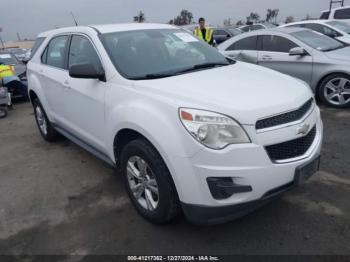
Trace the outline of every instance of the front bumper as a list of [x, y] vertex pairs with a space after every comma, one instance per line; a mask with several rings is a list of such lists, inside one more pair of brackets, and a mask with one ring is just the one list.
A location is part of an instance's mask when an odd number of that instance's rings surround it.
[[[271, 191], [275, 191], [285, 187], [294, 183], [295, 174], [298, 168], [308, 163], [320, 155], [323, 135], [323, 125], [320, 116], [319, 108], [315, 107], [314, 111], [304, 120], [302, 124], [307, 124], [311, 127], [316, 125], [316, 134], [313, 142], [306, 154], [295, 160], [295, 159], [281, 163], [276, 163], [270, 159], [265, 149], [266, 146], [276, 143], [284, 142], [297, 137], [297, 131], [300, 126], [300, 123], [263, 133], [257, 133], [254, 126], [244, 126], [252, 141], [250, 144], [244, 144], [232, 145], [222, 150], [213, 150], [208, 148], [204, 148], [200, 151], [191, 157], [172, 156], [172, 159], [170, 167], [178, 193], [180, 200], [183, 205], [184, 213], [188, 216], [190, 220], [197, 221], [198, 216], [192, 214], [200, 214], [199, 217], [207, 217], [207, 221], [220, 220], [221, 213], [225, 220], [234, 218], [250, 211], [260, 206], [266, 201], [266, 197]], [[237, 189], [242, 191], [225, 198], [215, 198], [208, 184], [208, 178], [232, 178], [234, 184], [244, 186]]]
[[281, 194], [293, 188], [301, 185], [300, 178], [300, 171], [299, 173], [301, 167], [306, 167], [310, 165], [315, 169], [308, 173], [303, 180], [303, 183], [314, 174], [319, 168], [320, 161], [320, 157], [318, 154], [317, 156], [301, 166], [297, 168], [294, 177], [293, 181], [279, 187], [270, 190], [263, 195], [260, 199], [247, 202], [239, 204], [224, 206], [212, 207], [197, 205], [188, 204], [182, 203], [182, 209], [187, 219], [191, 222], [195, 224], [202, 225], [210, 225], [222, 223], [239, 218], [250, 213], [269, 202]]

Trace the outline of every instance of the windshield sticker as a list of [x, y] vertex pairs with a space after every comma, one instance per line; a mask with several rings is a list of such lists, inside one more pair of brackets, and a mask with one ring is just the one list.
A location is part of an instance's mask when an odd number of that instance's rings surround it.
[[0, 54], [0, 58], [3, 59], [7, 59], [11, 58], [11, 55], [7, 54]]
[[199, 40], [190, 34], [188, 33], [174, 33], [175, 36], [179, 38], [184, 42], [195, 42], [199, 41]]

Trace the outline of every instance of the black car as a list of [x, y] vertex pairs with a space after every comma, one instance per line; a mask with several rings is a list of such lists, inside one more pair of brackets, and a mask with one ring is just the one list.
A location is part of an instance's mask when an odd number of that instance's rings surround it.
[[240, 29], [236, 28], [215, 28], [213, 32], [213, 37], [216, 44], [219, 44], [227, 40], [232, 37], [240, 34], [243, 33]]

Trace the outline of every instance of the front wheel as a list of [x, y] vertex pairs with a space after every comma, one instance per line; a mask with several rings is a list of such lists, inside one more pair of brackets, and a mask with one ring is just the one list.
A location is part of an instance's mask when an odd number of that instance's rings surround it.
[[157, 224], [162, 224], [170, 221], [179, 213], [180, 207], [175, 187], [171, 178], [170, 173], [161, 157], [154, 147], [147, 141], [143, 139], [138, 139], [128, 143], [122, 151], [120, 159], [123, 177], [127, 190], [129, 196], [133, 204], [139, 213], [145, 218], [151, 222]]
[[329, 106], [340, 108], [350, 107], [350, 76], [343, 74], [334, 74], [325, 78], [320, 85], [318, 92], [319, 97], [321, 101], [325, 104]]

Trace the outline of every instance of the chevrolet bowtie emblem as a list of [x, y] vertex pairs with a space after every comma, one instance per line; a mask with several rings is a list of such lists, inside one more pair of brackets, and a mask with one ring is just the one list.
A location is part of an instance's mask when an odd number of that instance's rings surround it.
[[308, 133], [310, 126], [309, 124], [302, 124], [297, 130], [297, 135], [306, 135]]

